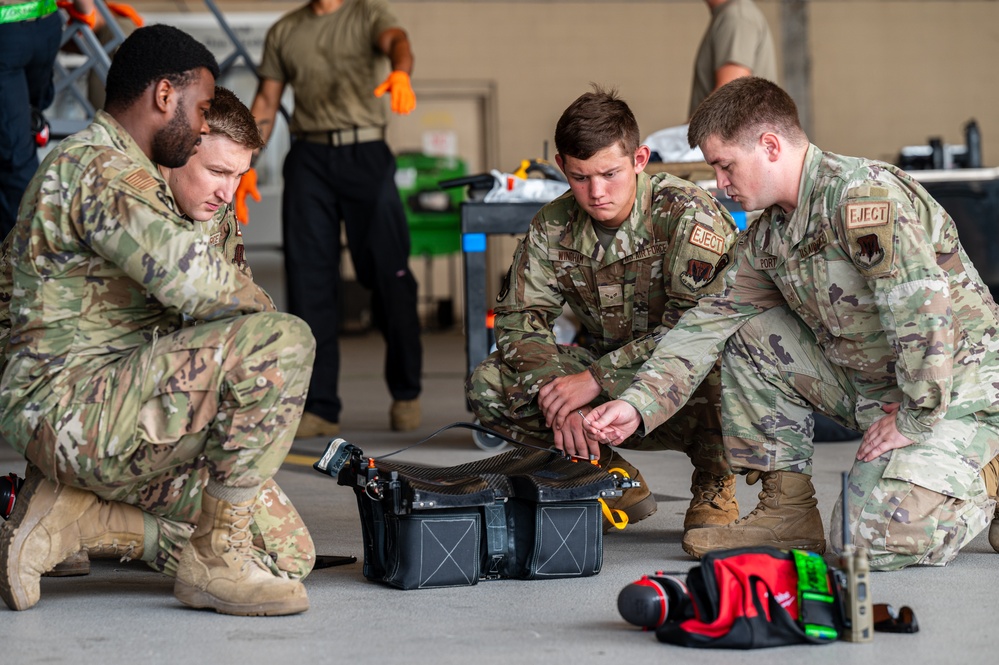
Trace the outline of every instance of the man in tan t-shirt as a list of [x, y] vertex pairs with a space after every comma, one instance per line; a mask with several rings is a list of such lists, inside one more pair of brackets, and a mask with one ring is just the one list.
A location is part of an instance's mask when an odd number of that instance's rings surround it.
[[758, 7], [750, 0], [704, 0], [712, 12], [712, 19], [699, 48], [695, 62], [693, 84], [688, 117], [692, 115], [703, 100], [713, 91], [734, 79], [745, 76], [758, 76], [777, 83], [777, 74], [774, 44], [767, 21]]
[[407, 221], [394, 180], [395, 159], [384, 140], [388, 106], [378, 97], [390, 91], [392, 112], [409, 113], [416, 105], [409, 77], [414, 62], [408, 37], [383, 0], [315, 0], [283, 16], [268, 32], [259, 71], [261, 81], [251, 108], [265, 142], [269, 139], [285, 85], [290, 85], [296, 95], [290, 126], [293, 142], [284, 164], [283, 235], [289, 311], [308, 322], [318, 343], [314, 371], [297, 437], [332, 436], [338, 433], [341, 404], [336, 386], [339, 372], [338, 338], [340, 290], [341, 219], [346, 229], [347, 242], [358, 281], [372, 292], [372, 318], [386, 340], [385, 376], [393, 401], [390, 413], [391, 428], [399, 431], [415, 429], [420, 423], [419, 395], [422, 358], [417, 310], [417, 285], [408, 265], [410, 242]]

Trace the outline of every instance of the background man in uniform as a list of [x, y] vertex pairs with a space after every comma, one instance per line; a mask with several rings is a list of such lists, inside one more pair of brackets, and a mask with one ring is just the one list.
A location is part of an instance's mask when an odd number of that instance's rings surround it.
[[[422, 354], [417, 307], [417, 285], [408, 265], [410, 242], [407, 222], [394, 179], [395, 159], [384, 140], [387, 120], [385, 104], [376, 98], [389, 90], [394, 113], [409, 113], [416, 105], [409, 77], [414, 62], [408, 38], [383, 0], [315, 0], [283, 17], [269, 30], [259, 71], [261, 81], [251, 108], [266, 143], [270, 135], [285, 85], [291, 85], [296, 97], [290, 126], [293, 142], [284, 164], [283, 235], [289, 311], [308, 322], [317, 340], [316, 362], [298, 437], [332, 436], [338, 433], [341, 401], [338, 395], [341, 218], [345, 226], [347, 243], [359, 282], [371, 291], [373, 319], [386, 341], [385, 376], [393, 401], [390, 412], [391, 429], [403, 431], [419, 427]], [[387, 60], [392, 70], [381, 84]]]
[[[58, 9], [56, 0], [0, 0], [0, 237], [5, 237], [14, 226], [21, 198], [38, 165], [33, 115], [37, 117], [52, 103], [54, 95], [53, 70], [61, 40], [64, 21]], [[73, 6], [80, 15], [94, 15], [94, 0], [73, 0]]]
[[750, 0], [705, 0], [711, 12], [711, 21], [699, 47], [695, 62], [692, 90], [688, 117], [692, 116], [701, 102], [712, 92], [735, 78], [753, 75], [777, 82], [777, 71], [774, 44], [767, 21], [757, 6]]
[[[990, 522], [995, 505], [999, 442], [999, 322], [994, 301], [959, 242], [953, 220], [916, 181], [890, 164], [822, 152], [806, 139], [791, 98], [774, 83], [751, 76], [735, 80], [712, 94], [698, 109], [690, 122], [689, 141], [700, 146], [724, 190], [747, 210], [765, 210], [743, 238], [720, 295], [701, 299], [664, 338], [622, 398], [594, 410], [591, 434], [619, 441], [640, 427], [648, 433], [670, 419], [722, 352], [722, 414], [726, 446], [733, 468], [764, 484], [755, 511], [726, 528], [692, 530], [684, 536], [684, 549], [695, 557], [714, 549], [760, 545], [825, 551], [825, 540], [811, 482], [813, 409], [864, 433], [844, 498], [853, 542], [869, 551], [873, 569], [946, 564]], [[832, 518], [832, 547], [840, 548], [839, 503]]]
[[[556, 161], [567, 177], [571, 190], [540, 210], [516, 252], [497, 305], [494, 323], [498, 349], [475, 369], [466, 386], [468, 399], [481, 423], [521, 438], [542, 439], [573, 455], [600, 455], [601, 467], [622, 469], [643, 484], [628, 491], [613, 505], [635, 523], [656, 511], [655, 500], [638, 471], [610, 449], [586, 438], [582, 419], [596, 403], [619, 396], [632, 382], [635, 373], [655, 348], [656, 342], [701, 295], [718, 292], [738, 233], [731, 217], [706, 191], [664, 172], [651, 177], [644, 173], [650, 148], [639, 144], [639, 127], [628, 105], [613, 93], [597, 89], [578, 98], [564, 112], [555, 129]], [[682, 415], [647, 438], [630, 438], [624, 446], [637, 449], [672, 449], [685, 451], [694, 463], [693, 497], [684, 522], [685, 528], [726, 524], [738, 517], [734, 486], [720, 436], [718, 367], [713, 368]], [[558, 346], [551, 327], [567, 303], [582, 325], [587, 346]]]
[[[0, 434], [31, 463], [13, 512], [0, 535], [0, 595], [11, 609], [28, 609], [40, 599], [39, 576], [76, 551], [141, 559], [165, 570], [169, 556], [177, 558], [174, 594], [185, 604], [231, 614], [291, 614], [309, 608], [302, 584], [274, 571], [271, 557], [251, 545], [252, 512], [263, 486], [278, 469], [292, 443], [310, 373], [314, 342], [305, 323], [292, 316], [274, 312], [270, 298], [183, 217], [155, 164], [181, 168], [197, 148], [214, 95], [215, 59], [203, 46], [176, 28], [159, 25], [137, 30], [118, 49], [108, 75], [106, 108], [86, 130], [66, 140], [47, 158], [30, 185], [11, 241], [12, 319], [0, 394]], [[201, 513], [186, 522], [183, 513]]]

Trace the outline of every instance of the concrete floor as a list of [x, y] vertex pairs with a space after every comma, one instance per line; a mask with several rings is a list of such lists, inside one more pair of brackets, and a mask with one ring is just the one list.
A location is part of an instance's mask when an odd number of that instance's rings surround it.
[[[438, 665], [478, 663], [756, 663], [773, 656], [812, 663], [993, 663], [999, 561], [982, 533], [950, 566], [874, 574], [871, 584], [874, 601], [913, 607], [922, 630], [916, 635], [877, 634], [873, 643], [791, 647], [765, 653], [706, 651], [667, 646], [624, 622], [615, 609], [619, 589], [642, 575], [659, 570], [685, 572], [696, 563], [680, 549], [681, 526], [691, 470], [685, 457], [677, 453], [628, 453], [627, 458], [641, 468], [660, 501], [656, 515], [605, 539], [603, 569], [596, 577], [564, 580], [483, 582], [473, 587], [401, 591], [365, 580], [359, 563], [316, 571], [306, 580], [312, 608], [300, 616], [274, 618], [238, 618], [184, 608], [172, 595], [172, 581], [136, 563], [95, 562], [89, 577], [42, 580], [42, 599], [33, 609], [15, 614], [0, 605], [0, 663], [72, 663], [117, 660], [142, 663], [191, 662], [277, 662], [434, 663]], [[461, 391], [465, 366], [463, 338], [454, 332], [425, 334], [424, 425], [415, 433], [398, 434], [387, 431], [388, 395], [381, 380], [382, 342], [376, 335], [344, 338], [343, 437], [373, 457], [410, 445], [449, 422], [468, 420]], [[349, 554], [362, 558], [361, 534], [353, 492], [309, 467], [325, 447], [324, 440], [299, 441], [277, 479], [303, 514], [321, 554]], [[455, 465], [496, 454], [475, 448], [466, 430], [451, 430], [400, 456], [406, 460], [435, 465]], [[818, 445], [815, 478], [821, 510], [827, 519], [839, 490], [839, 472], [848, 468], [857, 442]], [[8, 446], [0, 446], [0, 474], [23, 471], [23, 463]], [[739, 497], [745, 513], [756, 504], [755, 489], [740, 484]]]

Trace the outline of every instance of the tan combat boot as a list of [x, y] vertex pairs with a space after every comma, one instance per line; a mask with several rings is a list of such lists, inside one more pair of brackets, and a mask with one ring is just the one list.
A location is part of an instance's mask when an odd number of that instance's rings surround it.
[[733, 473], [723, 477], [714, 475], [706, 471], [694, 469], [691, 486], [692, 498], [684, 519], [684, 532], [693, 529], [728, 525], [739, 518], [739, 509], [736, 497], [736, 477]]
[[321, 417], [306, 411], [303, 414], [295, 434], [295, 439], [307, 438], [311, 438], [323, 436], [337, 436], [340, 432], [340, 428], [339, 424], [325, 419]]
[[0, 536], [0, 595], [12, 610], [28, 609], [37, 603], [40, 597], [40, 576], [80, 550], [140, 559], [143, 552], [144, 529], [142, 511], [136, 507], [116, 502], [108, 502], [87, 491], [51, 482], [30, 465], [12, 514]]
[[[981, 473], [987, 489], [989, 497], [999, 500], [999, 457], [996, 457], [983, 467]], [[999, 554], [999, 504], [997, 504], [995, 513], [989, 529], [989, 541], [994, 550]]]
[[209, 608], [224, 614], [251, 616], [295, 614], [306, 611], [309, 607], [306, 591], [301, 582], [277, 576], [258, 558], [267, 555], [253, 548], [250, 528], [255, 497], [239, 503], [231, 503], [217, 498], [205, 492], [202, 499], [202, 511], [189, 544], [184, 547], [177, 568], [174, 595], [186, 605], [197, 608]]
[[417, 429], [421, 423], [421, 411], [419, 399], [411, 400], [398, 400], [393, 402], [390, 411], [390, 426], [393, 431], [409, 431]]
[[81, 576], [90, 574], [90, 559], [88, 553], [81, 549], [80, 551], [70, 555], [51, 569], [42, 575], [46, 577], [58, 577]]
[[762, 476], [764, 486], [759, 494], [759, 504], [751, 513], [731, 524], [723, 527], [693, 529], [685, 533], [682, 543], [684, 551], [697, 558], [712, 550], [757, 546], [770, 546], [782, 549], [804, 549], [822, 554], [826, 550], [823, 527], [810, 477], [803, 474], [786, 471], [754, 472], [747, 477], [748, 484], [753, 484]]
[[[636, 523], [654, 514], [657, 509], [657, 503], [640, 471], [628, 462], [610, 446], [601, 446], [600, 467], [611, 473], [617, 473], [639, 483], [640, 486], [624, 490], [622, 496], [605, 500], [606, 507], [611, 511], [622, 510], [627, 517], [627, 524]], [[615, 525], [604, 514], [602, 530], [606, 533], [615, 529]]]

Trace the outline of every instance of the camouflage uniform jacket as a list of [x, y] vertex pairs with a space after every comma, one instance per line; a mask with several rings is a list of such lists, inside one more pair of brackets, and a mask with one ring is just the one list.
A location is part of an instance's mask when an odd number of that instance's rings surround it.
[[4, 355], [5, 367], [0, 387], [0, 424], [5, 431], [24, 431], [10, 423], [23, 418], [31, 424], [60, 399], [86, 400], [101, 391], [111, 377], [94, 380], [95, 372], [139, 346], [154, 342], [157, 335], [179, 330], [185, 317], [195, 320], [216, 320], [270, 309], [270, 298], [244, 274], [210, 247], [208, 239], [175, 211], [177, 207], [164, 179], [126, 131], [110, 116], [100, 111], [90, 127], [64, 141], [45, 160], [26, 191], [32, 218], [20, 220], [10, 239], [9, 269], [12, 276], [10, 303], [11, 332]]
[[[911, 176], [888, 164], [822, 152], [811, 145], [805, 157], [796, 210], [787, 215], [777, 205], [767, 209], [743, 237], [721, 295], [702, 299], [665, 339], [622, 397], [640, 411], [646, 432], [669, 418], [683, 404], [714, 363], [726, 341], [748, 317], [775, 306], [787, 305], [814, 331], [821, 354], [852, 376], [860, 399], [877, 400], [891, 390], [900, 391], [901, 407], [895, 419], [900, 433], [917, 442], [926, 442], [932, 426], [942, 418], [995, 417], [999, 412], [999, 341], [995, 302], [959, 242], [954, 221]], [[932, 473], [934, 455], [922, 445], [893, 451], [896, 456], [925, 456], [920, 468]], [[939, 464], [954, 464], [940, 454]]]
[[552, 325], [567, 303], [591, 338], [590, 350], [600, 358], [589, 368], [605, 395], [616, 397], [630, 385], [635, 372], [650, 355], [664, 332], [672, 327], [702, 294], [718, 292], [723, 282], [717, 275], [729, 264], [738, 233], [731, 216], [707, 192], [686, 181], [664, 173], [653, 176], [638, 174], [636, 198], [632, 212], [605, 251], [600, 245], [590, 219], [569, 192], [543, 207], [533, 220], [528, 233], [519, 246], [496, 307], [495, 325], [498, 349], [504, 362], [516, 371], [524, 389], [520, 403], [510, 405], [515, 411], [531, 402], [542, 384], [568, 372], [560, 365]]

